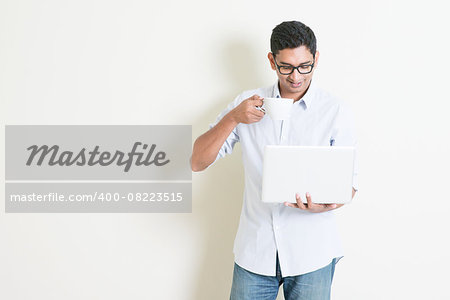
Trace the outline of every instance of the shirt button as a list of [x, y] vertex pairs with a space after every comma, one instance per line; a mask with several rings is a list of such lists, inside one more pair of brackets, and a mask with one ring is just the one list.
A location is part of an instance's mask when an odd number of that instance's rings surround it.
[[278, 231], [279, 227], [280, 226], [275, 226], [275, 230], [276, 228]]

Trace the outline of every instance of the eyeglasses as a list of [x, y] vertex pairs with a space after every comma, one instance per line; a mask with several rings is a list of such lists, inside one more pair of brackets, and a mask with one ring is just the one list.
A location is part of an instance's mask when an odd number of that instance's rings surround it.
[[308, 74], [312, 72], [314, 65], [314, 61], [312, 64], [306, 65], [301, 65], [296, 67], [292, 66], [281, 66], [277, 64], [275, 57], [276, 56], [272, 53], [276, 67], [277, 67], [280, 73], [281, 74], [285, 75], [289, 75], [293, 73], [295, 69], [301, 74]]

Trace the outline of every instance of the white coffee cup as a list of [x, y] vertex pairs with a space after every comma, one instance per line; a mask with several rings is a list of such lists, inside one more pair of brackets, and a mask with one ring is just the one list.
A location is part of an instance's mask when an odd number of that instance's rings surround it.
[[289, 118], [291, 112], [293, 101], [294, 103], [293, 99], [287, 98], [264, 98], [262, 107], [269, 116], [274, 120], [285, 120]]

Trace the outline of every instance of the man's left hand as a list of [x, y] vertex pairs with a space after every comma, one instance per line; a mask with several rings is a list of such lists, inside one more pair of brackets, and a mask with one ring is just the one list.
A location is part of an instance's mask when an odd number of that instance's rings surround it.
[[308, 193], [306, 193], [307, 204], [304, 204], [299, 194], [296, 194], [296, 203], [283, 202], [285, 206], [289, 206], [294, 208], [298, 208], [307, 211], [314, 213], [318, 213], [332, 210], [340, 207], [344, 205], [345, 204], [321, 204], [313, 203], [311, 199], [311, 195]]

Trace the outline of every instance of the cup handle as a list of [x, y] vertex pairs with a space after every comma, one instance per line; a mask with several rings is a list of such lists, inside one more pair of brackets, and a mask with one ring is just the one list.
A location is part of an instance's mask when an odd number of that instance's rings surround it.
[[264, 113], [265, 113], [265, 109], [261, 106], [262, 107], [256, 106], [255, 107], [256, 109], [263, 112]]

